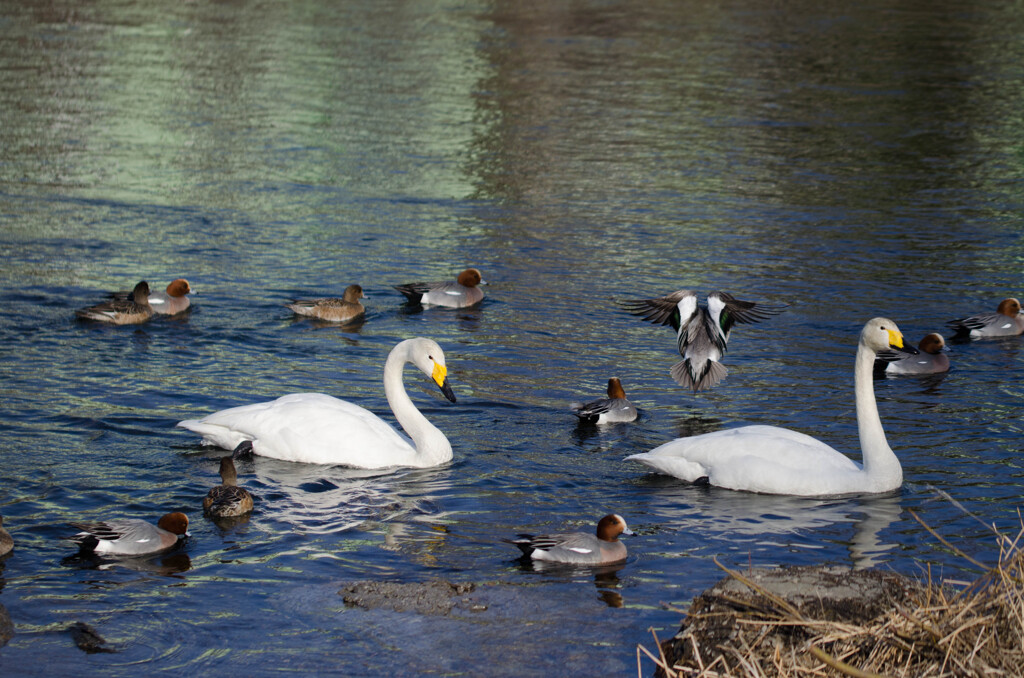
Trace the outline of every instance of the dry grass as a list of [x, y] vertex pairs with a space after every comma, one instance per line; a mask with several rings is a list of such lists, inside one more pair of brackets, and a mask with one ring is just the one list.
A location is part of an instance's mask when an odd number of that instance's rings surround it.
[[[722, 569], [756, 594], [728, 611], [736, 628], [726, 641], [702, 648], [698, 634], [686, 634], [683, 657], [670, 663], [660, 642], [657, 655], [640, 646], [637, 652], [638, 674], [642, 671], [645, 657], [655, 663], [658, 675], [674, 678], [734, 676], [808, 677], [835, 676], [862, 678], [870, 676], [921, 677], [978, 677], [1019, 676], [1024, 674], [1024, 554], [1022, 550], [1023, 528], [1013, 539], [998, 535], [999, 562], [972, 583], [961, 582], [959, 588], [932, 581], [930, 570], [922, 582], [908, 582], [906, 599], [864, 624], [814, 619], [737, 572]], [[976, 565], [982, 565], [960, 553]]]

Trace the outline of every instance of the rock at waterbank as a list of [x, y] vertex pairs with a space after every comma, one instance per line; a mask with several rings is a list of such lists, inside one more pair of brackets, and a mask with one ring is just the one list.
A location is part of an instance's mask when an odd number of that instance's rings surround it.
[[695, 599], [679, 633], [661, 645], [666, 661], [657, 660], [660, 675], [675, 678], [687, 676], [826, 676], [961, 677], [1018, 676], [1024, 663], [1024, 614], [1024, 552], [1004, 546], [997, 564], [968, 585], [915, 580], [889, 572], [828, 567], [792, 568], [735, 572]]
[[412, 612], [424, 615], [447, 615], [455, 608], [472, 612], [479, 612], [487, 609], [487, 605], [475, 600], [471, 594], [475, 591], [476, 585], [469, 583], [453, 583], [445, 581], [436, 581], [420, 583], [406, 583], [379, 581], [365, 581], [346, 584], [339, 591], [346, 605], [368, 609], [386, 609], [398, 612]]
[[[788, 667], [796, 654], [807, 656], [811, 640], [828, 629], [821, 624], [845, 627], [850, 634], [853, 627], [866, 628], [893, 610], [910, 606], [923, 590], [912, 580], [894, 573], [874, 570], [852, 570], [840, 567], [793, 567], [777, 569], [759, 569], [733, 573], [696, 598], [680, 630], [674, 637], [663, 642], [662, 647], [670, 672], [658, 669], [658, 676], [687, 676], [699, 674], [702, 668], [711, 670], [705, 675], [748, 675], [747, 666], [760, 665], [775, 674], [781, 667], [776, 661], [780, 656]], [[820, 667], [825, 663], [812, 655], [806, 665]], [[869, 634], [858, 642], [867, 645], [875, 642]], [[790, 675], [805, 675], [794, 670]]]

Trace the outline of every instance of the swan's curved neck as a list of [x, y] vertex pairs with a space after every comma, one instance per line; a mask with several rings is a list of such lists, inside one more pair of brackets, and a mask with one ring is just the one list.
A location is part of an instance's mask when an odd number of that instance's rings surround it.
[[405, 363], [410, 361], [410, 342], [406, 341], [397, 345], [388, 356], [384, 370], [384, 388], [389, 405], [399, 423], [413, 441], [416, 449], [416, 465], [429, 466], [439, 465], [452, 459], [452, 448], [446, 436], [426, 419], [408, 396], [403, 383], [403, 372]]
[[894, 489], [902, 484], [902, 469], [899, 461], [887, 442], [880, 418], [874, 393], [873, 368], [876, 353], [866, 346], [860, 344], [856, 355], [855, 374], [856, 409], [863, 464], [869, 483], [874, 491], [882, 491], [886, 489]]

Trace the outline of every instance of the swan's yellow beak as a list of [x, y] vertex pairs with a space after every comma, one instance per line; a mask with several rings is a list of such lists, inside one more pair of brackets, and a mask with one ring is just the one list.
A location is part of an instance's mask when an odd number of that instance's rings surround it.
[[889, 337], [889, 342], [892, 347], [900, 349], [904, 348], [903, 342], [903, 338], [902, 334], [898, 331], [891, 330], [887, 330]]
[[439, 387], [442, 387], [447, 377], [447, 370], [445, 366], [435, 362], [431, 377]]
[[435, 362], [433, 370], [431, 375], [433, 379], [447, 399], [452, 402], [456, 402], [456, 398], [447, 379], [447, 370], [445, 366]]

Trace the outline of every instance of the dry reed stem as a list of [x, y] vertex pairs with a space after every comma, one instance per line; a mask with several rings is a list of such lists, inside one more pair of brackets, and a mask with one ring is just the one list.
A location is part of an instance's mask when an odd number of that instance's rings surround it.
[[719, 600], [735, 607], [733, 613], [693, 614], [689, 620], [735, 617], [736, 638], [716, 647], [702, 647], [696, 634], [686, 635], [692, 665], [671, 665], [659, 643], [659, 658], [645, 651], [668, 678], [712, 678], [731, 676], [777, 676], [781, 678], [807, 678], [814, 676], [861, 678], [882, 676], [935, 678], [1007, 676], [1020, 675], [1024, 660], [1024, 525], [1014, 538], [998, 535], [999, 557], [995, 566], [988, 567], [949, 544], [915, 515], [916, 519], [943, 544], [975, 566], [983, 567], [983, 574], [958, 591], [933, 580], [930, 566], [924, 580], [911, 589], [907, 600], [864, 624], [810, 619], [789, 602], [768, 591], [749, 578], [718, 564], [724, 571], [760, 597], [756, 600], [723, 595]]

